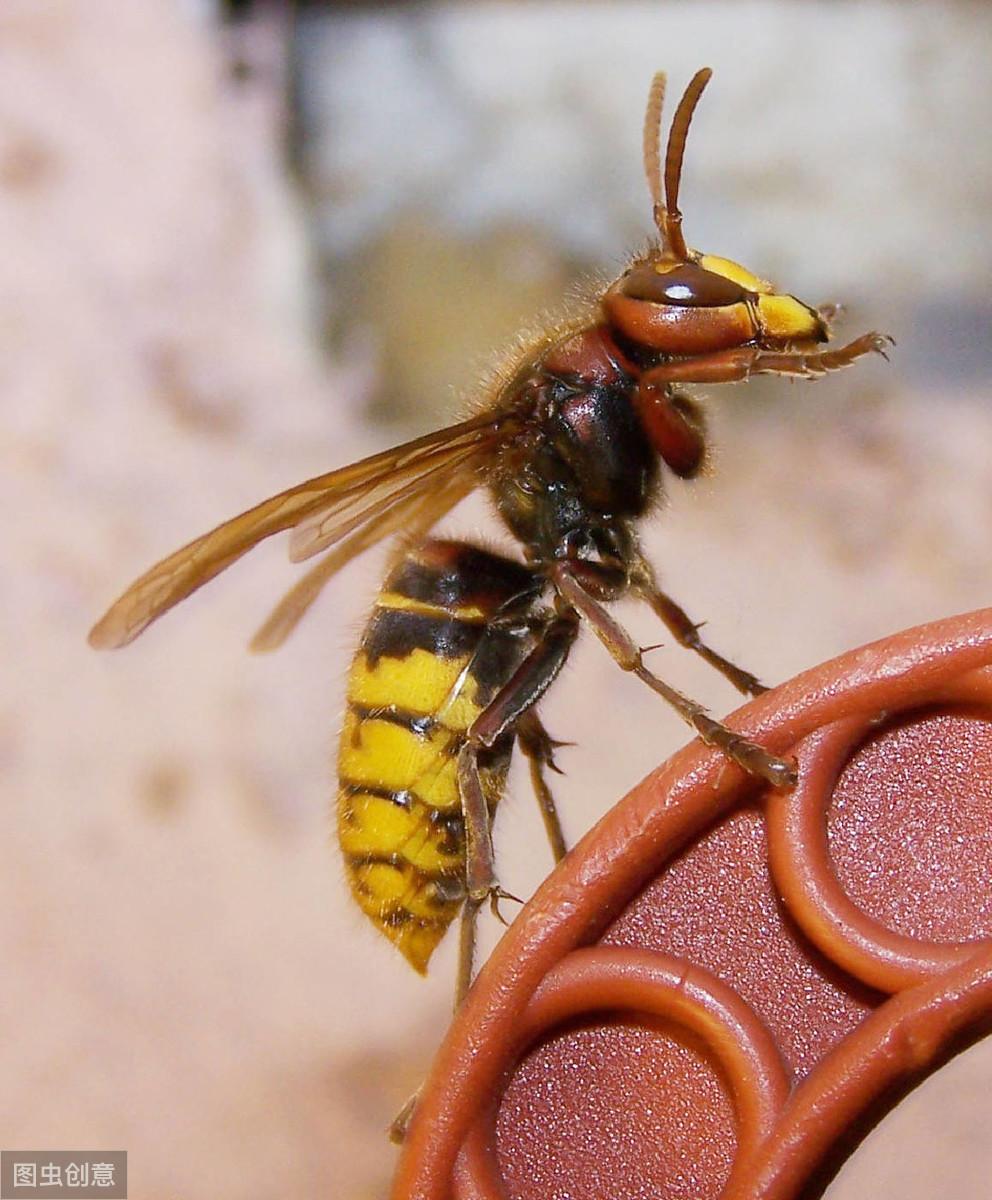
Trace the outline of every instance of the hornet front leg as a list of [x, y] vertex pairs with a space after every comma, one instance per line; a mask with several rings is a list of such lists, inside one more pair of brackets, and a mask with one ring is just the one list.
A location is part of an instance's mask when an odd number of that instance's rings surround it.
[[635, 675], [669, 703], [706, 744], [718, 749], [750, 774], [760, 778], [779, 790], [790, 790], [796, 784], [796, 766], [794, 762], [777, 757], [711, 717], [701, 705], [682, 694], [655, 675], [644, 665], [642, 652], [630, 636], [614, 619], [604, 606], [585, 590], [571, 572], [567, 564], [562, 563], [556, 569], [552, 577], [561, 597], [590, 624], [602, 643], [622, 669]]
[[886, 357], [886, 349], [894, 343], [891, 337], [873, 331], [838, 349], [815, 352], [768, 351], [752, 345], [700, 355], [691, 358], [675, 359], [650, 369], [641, 376], [639, 388], [649, 394], [654, 389], [678, 383], [716, 384], [743, 381], [757, 374], [775, 374], [807, 379], [815, 379], [829, 372], [847, 367], [866, 354], [876, 353]]

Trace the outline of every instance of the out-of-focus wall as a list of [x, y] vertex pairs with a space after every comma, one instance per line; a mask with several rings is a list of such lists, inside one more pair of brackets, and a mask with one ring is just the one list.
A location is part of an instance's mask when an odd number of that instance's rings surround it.
[[991, 102], [986, 59], [992, 46], [991, 17], [973, 5], [711, 3], [391, 6], [356, 11], [317, 5], [303, 11], [293, 45], [299, 112], [295, 143], [335, 327], [370, 326], [392, 369], [382, 386], [406, 416], [448, 399], [422, 380], [418, 359], [436, 356], [435, 314], [456, 314], [466, 332], [443, 360], [446, 381], [468, 382], [496, 327], [520, 318], [504, 312], [507, 293], [536, 308], [560, 294], [562, 277], [582, 269], [614, 275], [625, 252], [642, 245], [649, 214], [641, 164], [641, 114], [648, 82], [659, 67], [670, 73], [669, 116], [685, 82], [704, 63], [716, 72], [690, 132], [681, 200], [690, 242], [746, 263], [806, 297], [843, 299], [861, 319], [922, 328], [927, 352], [910, 337], [894, 365], [894, 377], [956, 383], [988, 370], [989, 279], [992, 257], [985, 221], [992, 184], [992, 149], [983, 133]]
[[[158, 0], [48, 4], [11, 0], [0, 7], [0, 497], [7, 515], [0, 611], [5, 667], [0, 692], [0, 947], [6, 971], [0, 998], [0, 1146], [128, 1148], [133, 1194], [145, 1197], [380, 1196], [392, 1159], [379, 1131], [416, 1081], [446, 1020], [454, 948], [443, 946], [425, 983], [351, 910], [329, 835], [330, 754], [350, 649], [376, 581], [376, 560], [350, 569], [287, 648], [270, 659], [248, 659], [242, 644], [292, 575], [280, 546], [266, 546], [122, 654], [97, 656], [84, 645], [86, 628], [124, 584], [159, 555], [266, 494], [441, 420], [494, 342], [562, 291], [578, 270], [610, 270], [649, 230], [638, 152], [643, 99], [652, 70], [665, 66], [677, 87], [703, 62], [717, 69], [689, 141], [684, 197], [688, 238], [769, 274], [807, 298], [850, 300], [846, 331], [878, 326], [898, 337], [895, 356], [810, 388], [778, 382], [715, 394], [708, 405], [718, 449], [711, 478], [673, 493], [646, 540], [666, 582], [724, 650], [772, 682], [875, 635], [988, 601], [992, 518], [988, 339], [989, 15], [981, 6], [761, 3], [451, 5], [339, 11], [260, 6], [243, 26], [221, 28], [211, 6]], [[616, 671], [595, 646], [584, 646], [546, 709], [552, 732], [572, 741], [558, 793], [572, 838], [687, 735], [673, 718]], [[881, 1186], [908, 1196], [969, 1190], [941, 1149], [979, 1155], [989, 1055], [977, 1050], [956, 1064], [952, 1093], [907, 1107], [898, 1156], [868, 1148], [834, 1187], [838, 1198]], [[525, 895], [549, 865], [524, 779], [515, 776], [496, 830], [504, 886]], [[721, 713], [737, 702], [702, 666], [667, 648], [654, 665]], [[447, 529], [493, 533], [481, 502], [453, 518]], [[649, 620], [623, 610], [645, 644], [659, 640]]]

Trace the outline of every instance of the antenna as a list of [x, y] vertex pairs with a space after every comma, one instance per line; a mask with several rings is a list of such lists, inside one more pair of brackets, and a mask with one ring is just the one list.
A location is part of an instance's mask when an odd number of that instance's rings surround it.
[[662, 239], [663, 250], [675, 258], [685, 261], [689, 255], [681, 228], [682, 215], [678, 207], [678, 195], [687, 133], [697, 104], [712, 75], [712, 68], [703, 68], [694, 75], [679, 103], [670, 130], [665, 158], [664, 179], [664, 200], [662, 194], [660, 141], [662, 112], [666, 86], [665, 72], [656, 73], [651, 83], [644, 123], [643, 146], [644, 167], [653, 204], [653, 217]]
[[653, 218], [663, 239], [667, 245], [666, 211], [662, 195], [660, 138], [661, 132], [660, 125], [666, 86], [666, 74], [658, 71], [652, 79], [645, 116], [643, 135], [643, 158], [646, 177], [653, 204]]
[[672, 122], [666, 153], [664, 178], [665, 186], [665, 231], [667, 247], [675, 257], [684, 260], [688, 258], [688, 251], [681, 228], [682, 214], [678, 207], [678, 196], [686, 139], [695, 108], [701, 95], [712, 75], [712, 68], [702, 68], [693, 77], [680, 101]]

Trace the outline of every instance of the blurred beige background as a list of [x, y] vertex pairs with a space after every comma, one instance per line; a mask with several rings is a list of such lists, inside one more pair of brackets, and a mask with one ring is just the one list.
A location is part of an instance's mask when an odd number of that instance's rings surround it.
[[[177, 545], [270, 492], [446, 420], [490, 351], [586, 271], [616, 271], [650, 226], [638, 151], [643, 101], [652, 70], [663, 66], [680, 85], [704, 62], [717, 70], [689, 142], [683, 204], [689, 242], [742, 261], [808, 299], [847, 301], [846, 333], [878, 326], [899, 340], [891, 367], [877, 360], [815, 387], [773, 382], [714, 394], [708, 405], [716, 448], [712, 477], [672, 493], [646, 540], [667, 587], [706, 627], [713, 644], [772, 682], [886, 632], [990, 601], [992, 521], [989, 319], [992, 17], [985, 6], [730, 2], [305, 6], [239, 5], [236, 12], [193, 0], [6, 0], [0, 8], [0, 499], [3, 509], [0, 873], [0, 1146], [127, 1148], [136, 1198], [381, 1197], [393, 1159], [380, 1131], [422, 1073], [447, 1018], [454, 947], [443, 946], [426, 983], [351, 909], [330, 837], [331, 756], [347, 660], [378, 578], [376, 555], [347, 572], [283, 652], [250, 659], [243, 643], [293, 576], [280, 545], [266, 545], [122, 654], [97, 656], [85, 646], [86, 628], [134, 575]], [[904, 1104], [842, 1173], [829, 1196], [983, 1196], [991, 1163], [985, 1111], [992, 1052], [979, 1046]], [[687, 736], [674, 718], [586, 644], [545, 708], [550, 730], [571, 742], [558, 795], [573, 838]], [[496, 829], [503, 885], [527, 895], [549, 864], [525, 781], [516, 775]], [[737, 704], [732, 691], [670, 647], [653, 660], [665, 676], [723, 713]], [[495, 524], [475, 502], [444, 528], [493, 537]], [[623, 613], [646, 644], [662, 637], [640, 613]]]

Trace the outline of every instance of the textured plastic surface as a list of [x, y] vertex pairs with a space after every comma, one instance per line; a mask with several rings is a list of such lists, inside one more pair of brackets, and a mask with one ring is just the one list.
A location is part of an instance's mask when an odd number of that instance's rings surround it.
[[800, 763], [800, 784], [790, 796], [763, 791], [718, 755], [694, 742], [651, 775], [602, 819], [538, 891], [486, 965], [439, 1053], [398, 1165], [393, 1200], [478, 1200], [783, 1198], [815, 1196], [863, 1133], [908, 1089], [992, 1024], [992, 804], [992, 609], [904, 632], [817, 668], [740, 709], [730, 724]]

